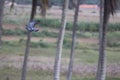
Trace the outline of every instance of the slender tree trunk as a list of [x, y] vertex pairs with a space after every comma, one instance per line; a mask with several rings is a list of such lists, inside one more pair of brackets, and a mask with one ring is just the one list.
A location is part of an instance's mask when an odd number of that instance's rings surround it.
[[[26, 76], [27, 68], [28, 57], [29, 53], [30, 45], [31, 34], [28, 30], [27, 35], [26, 47], [25, 52], [23, 65], [21, 77], [21, 80], [26, 80]], [[38, 0], [33, 0], [32, 5], [31, 15], [30, 20], [31, 22], [34, 18], [36, 9], [36, 1]]]
[[74, 56], [76, 43], [76, 38], [77, 24], [78, 20], [79, 8], [79, 4], [80, 0], [77, 0], [77, 7], [76, 5], [75, 10], [74, 21], [73, 28], [72, 39], [72, 43], [70, 56], [70, 60], [68, 69], [67, 80], [72, 80], [72, 72], [73, 68]]
[[108, 22], [110, 14], [110, 12], [106, 9], [108, 9], [107, 6], [107, 1], [105, 0], [101, 0], [100, 15], [100, 21], [99, 36], [99, 55], [98, 66], [97, 71], [96, 80], [105, 80], [106, 74], [106, 55], [105, 51], [106, 47], [106, 37]]
[[4, 4], [5, 0], [0, 0], [0, 49], [2, 46], [2, 30], [3, 32], [2, 23], [3, 16]]
[[64, 0], [63, 10], [62, 8], [63, 12], [62, 13], [61, 24], [61, 28], [59, 34], [58, 40], [57, 43], [56, 54], [55, 58], [54, 71], [54, 80], [59, 80], [60, 78], [60, 69], [61, 61], [62, 49], [64, 36], [65, 32], [66, 24], [66, 15], [68, 7], [69, 0]]

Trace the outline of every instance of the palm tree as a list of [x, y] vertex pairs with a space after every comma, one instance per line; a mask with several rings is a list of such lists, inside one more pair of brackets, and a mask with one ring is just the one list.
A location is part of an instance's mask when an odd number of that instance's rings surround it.
[[99, 36], [99, 55], [98, 66], [97, 71], [96, 80], [105, 80], [106, 74], [106, 56], [105, 52], [106, 44], [106, 36], [108, 24], [109, 18], [111, 13], [113, 15], [115, 11], [115, 10], [117, 7], [117, 1], [119, 0], [100, 0], [100, 21]]
[[[28, 30], [27, 35], [26, 47], [25, 52], [23, 65], [21, 77], [21, 80], [26, 80], [26, 73], [27, 67], [27, 63], [28, 59], [27, 61], [29, 52], [30, 46], [29, 47], [30, 44], [31, 34]], [[29, 21], [32, 21], [34, 18], [36, 10], [36, 6], [37, 0], [33, 0], [32, 5], [32, 7], [30, 19]]]
[[47, 0], [40, 0], [41, 5], [40, 3], [41, 13], [41, 15], [45, 18], [47, 10], [49, 3], [49, 1]]
[[0, 47], [2, 47], [2, 30], [3, 32], [2, 28], [3, 30], [2, 25], [3, 13], [4, 8], [4, 4], [5, 0], [0, 0]]
[[62, 11], [61, 25], [61, 27], [59, 33], [59, 35], [57, 43], [56, 53], [54, 67], [54, 80], [59, 80], [60, 78], [60, 70], [61, 58], [62, 52], [63, 40], [65, 32], [66, 24], [66, 15], [68, 7], [69, 0], [64, 0], [64, 3]]
[[[27, 63], [28, 59], [27, 61], [30, 47], [30, 45], [31, 33], [28, 31], [27, 33], [27, 37], [26, 46], [24, 58], [22, 71], [21, 76], [21, 80], [26, 80], [26, 75], [27, 67]], [[37, 4], [38, 0], [32, 0], [32, 7], [31, 14], [29, 22], [33, 20], [36, 13]], [[44, 8], [48, 6], [47, 2], [48, 4], [48, 0], [41, 0], [43, 1], [42, 5], [43, 5], [42, 9], [43, 7], [46, 11], [46, 8]], [[44, 3], [44, 1], [45, 1], [45, 2]]]
[[75, 9], [74, 22], [73, 27], [72, 40], [71, 51], [70, 56], [70, 60], [68, 69], [67, 80], [72, 80], [72, 76], [73, 64], [74, 60], [73, 62], [74, 58], [75, 49], [76, 41], [76, 36], [77, 26], [78, 18], [79, 10], [79, 6], [80, 0], [77, 0], [77, 7], [76, 5]]

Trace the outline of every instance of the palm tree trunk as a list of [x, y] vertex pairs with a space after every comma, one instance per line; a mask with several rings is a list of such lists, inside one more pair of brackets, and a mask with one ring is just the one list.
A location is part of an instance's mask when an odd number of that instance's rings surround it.
[[41, 0], [41, 14], [43, 18], [46, 18], [47, 9], [49, 4], [49, 0]]
[[2, 30], [3, 32], [2, 23], [3, 16], [4, 4], [5, 0], [0, 0], [0, 47], [2, 47]]
[[73, 64], [74, 60], [73, 62], [74, 59], [74, 56], [76, 43], [76, 38], [77, 24], [78, 20], [79, 8], [79, 4], [80, 0], [77, 0], [77, 7], [76, 5], [75, 9], [74, 22], [73, 27], [72, 40], [71, 51], [70, 56], [70, 60], [68, 69], [67, 80], [72, 80], [72, 76]]
[[106, 36], [108, 23], [109, 19], [110, 13], [107, 9], [108, 9], [107, 2], [106, 0], [101, 0], [100, 15], [100, 21], [99, 36], [99, 55], [98, 66], [97, 71], [96, 80], [105, 80], [106, 74], [106, 55], [105, 51], [106, 47]]
[[105, 80], [106, 74], [106, 62], [107, 64], [106, 59], [105, 49], [106, 47], [106, 40], [107, 28], [110, 15], [111, 13], [113, 15], [118, 7], [117, 7], [119, 0], [101, 0], [100, 5], [101, 3], [100, 12], [100, 22], [99, 37], [99, 55], [98, 66], [97, 71], [96, 80]]
[[65, 32], [66, 24], [66, 15], [68, 7], [69, 0], [64, 0], [63, 10], [62, 8], [63, 11], [62, 14], [61, 22], [61, 26], [58, 39], [57, 43], [56, 54], [55, 58], [54, 71], [54, 80], [59, 80], [60, 78], [60, 67], [61, 61], [62, 49], [64, 36]]
[[[30, 44], [31, 34], [28, 30], [27, 35], [26, 47], [25, 52], [23, 65], [21, 77], [21, 80], [26, 80], [26, 75], [27, 67], [28, 57], [30, 46], [29, 47]], [[32, 5], [31, 15], [30, 20], [31, 22], [34, 18], [36, 9], [36, 1], [38, 0], [33, 0]]]

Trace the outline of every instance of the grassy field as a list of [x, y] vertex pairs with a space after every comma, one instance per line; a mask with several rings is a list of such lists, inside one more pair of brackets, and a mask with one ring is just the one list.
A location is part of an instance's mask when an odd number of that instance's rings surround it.
[[[4, 35], [2, 39], [3, 39], [3, 46], [0, 50], [0, 80], [20, 80], [21, 72], [22, 65], [25, 48], [26, 38], [26, 34], [21, 34], [22, 30], [24, 33], [25, 26], [24, 26], [29, 20], [30, 8], [26, 9], [26, 8], [23, 9], [19, 7], [14, 10], [13, 10], [10, 14], [8, 9], [7, 6], [5, 10], [4, 23], [4, 29], [5, 29], [12, 30], [10, 34], [12, 35]], [[59, 30], [47, 27], [40, 27], [40, 31], [39, 35], [33, 33], [30, 46], [30, 52], [28, 61], [28, 65], [27, 80], [53, 80], [53, 69], [55, 56], [56, 48], [56, 43], [58, 35]], [[77, 34], [77, 42], [75, 54], [74, 64], [73, 75], [73, 79], [71, 80], [95, 80], [95, 75], [97, 66], [98, 58], [98, 46], [99, 48], [98, 41], [98, 32], [82, 32], [78, 31]], [[120, 49], [120, 40], [119, 35], [120, 37], [120, 32], [118, 31], [116, 32], [108, 32], [108, 41], [106, 50], [107, 58], [107, 79], [105, 80], [120, 80], [120, 53], [119, 55]], [[67, 67], [68, 67], [70, 51], [71, 43], [71, 36], [72, 32], [70, 31], [66, 31], [64, 43], [63, 48], [62, 60], [61, 67], [61, 80], [66, 80]], [[80, 12], [79, 17], [79, 21], [88, 22], [93, 22], [98, 23], [99, 19], [98, 12], [96, 13], [89, 13], [82, 11], [84, 12]], [[51, 18], [60, 19], [61, 14], [61, 10], [56, 10], [50, 9], [47, 14], [47, 19]], [[118, 23], [119, 21], [119, 15], [115, 15], [115, 16], [111, 18], [110, 22], [114, 23]], [[71, 20], [73, 19], [73, 11], [69, 9], [68, 15], [68, 19]], [[37, 14], [36, 19], [37, 18], [42, 18]], [[89, 18], [90, 20], [87, 19]], [[21, 32], [18, 31], [20, 30]]]
[[[41, 79], [48, 80], [52, 80], [53, 76], [53, 70], [55, 54], [55, 47], [41, 48], [43, 47], [31, 47], [28, 62], [28, 73], [27, 80], [32, 80], [32, 79], [36, 80], [38, 79], [43, 80]], [[98, 57], [98, 45], [95, 43], [87, 43], [83, 42], [85, 43], [79, 43], [79, 45], [80, 47], [76, 49], [75, 57], [74, 62], [74, 68], [73, 72], [74, 72], [73, 80], [94, 80], [94, 78], [95, 76]], [[10, 80], [16, 80], [15, 78], [21, 79], [20, 78], [20, 70], [22, 67], [23, 58], [25, 46], [24, 47], [24, 42], [23, 44], [14, 41], [9, 44], [3, 44], [5, 45], [1, 48], [0, 55], [0, 61], [1, 65], [0, 66], [0, 70], [1, 80], [4, 80], [7, 76], [10, 77]], [[115, 47], [115, 48], [108, 47], [107, 50], [107, 63], [108, 61], [107, 68], [107, 72], [108, 80], [119, 80], [120, 73], [119, 68], [120, 60], [119, 47]], [[65, 80], [69, 60], [70, 48], [65, 48], [63, 49], [62, 60], [61, 70], [62, 76], [62, 80]], [[2, 76], [3, 75], [5, 76]]]
[[[47, 80], [53, 80], [53, 76], [52, 78], [53, 74], [52, 72], [51, 72], [39, 70], [35, 70], [31, 71], [29, 70], [27, 73], [27, 78], [26, 76], [27, 80], [34, 80], [32, 79], [37, 80], [44, 80], [42, 79]], [[12, 80], [20, 80], [20, 76], [21, 72], [20, 74], [21, 71], [18, 69], [6, 67], [5, 67], [1, 70], [2, 74], [0, 72], [0, 77], [1, 75], [0, 80], [9, 80], [7, 79]], [[90, 76], [85, 76], [87, 77], [83, 76], [85, 77], [78, 75], [73, 75], [73, 76], [72, 80], [94, 80], [96, 79]], [[107, 79], [105, 80], [119, 80], [119, 78], [107, 77]], [[61, 80], [66, 80], [65, 74], [61, 74]]]

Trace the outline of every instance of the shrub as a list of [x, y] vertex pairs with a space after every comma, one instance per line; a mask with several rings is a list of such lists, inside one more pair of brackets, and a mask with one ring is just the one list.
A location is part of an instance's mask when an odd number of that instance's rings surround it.
[[19, 22], [15, 20], [7, 19], [3, 20], [5, 23], [12, 24], [18, 24]]
[[108, 36], [107, 41], [107, 46], [112, 47], [116, 47], [120, 46], [120, 32], [111, 32], [113, 33], [108, 33], [107, 38]]
[[63, 47], [66, 48], [70, 48], [71, 46], [71, 40], [67, 38], [64, 38], [63, 43]]
[[55, 28], [59, 28], [60, 26], [60, 21], [57, 19], [39, 19], [40, 20], [40, 24], [41, 28], [42, 26]]
[[37, 37], [57, 37], [59, 35], [55, 32], [51, 32], [47, 30], [42, 30], [44, 31], [36, 32], [38, 33], [34, 32], [33, 31], [32, 36]]
[[21, 44], [25, 44], [26, 40], [22, 38], [20, 39], [19, 40], [20, 45]]
[[44, 41], [39, 41], [39, 43], [38, 43], [40, 47], [44, 48], [48, 48], [53, 46], [49, 43], [43, 42]]
[[10, 36], [8, 35], [13, 35], [13, 36], [17, 35], [21, 35], [19, 36], [24, 35], [27, 33], [25, 31], [18, 28], [14, 29], [16, 30], [4, 29], [3, 30], [3, 35]]
[[71, 22], [67, 22], [66, 27], [67, 30], [72, 30], [73, 28], [73, 23]]
[[14, 35], [14, 31], [8, 29], [4, 30], [6, 29], [3, 29], [3, 35]]
[[[14, 29], [16, 30], [4, 29], [3, 31], [3, 35], [10, 36], [10, 35], [15, 36], [19, 36], [26, 35], [26, 31], [24, 30], [22, 30], [18, 28]], [[37, 32], [32, 32], [32, 36], [37, 37], [57, 37], [58, 35], [58, 33], [56, 32], [51, 32], [47, 30], [44, 30], [39, 32], [35, 33]]]
[[30, 47], [35, 48], [39, 47], [39, 44], [36, 42], [31, 42], [30, 45]]
[[38, 33], [34, 32], [33, 31], [32, 36], [37, 37], [46, 37], [44, 36], [46, 35], [41, 32], [36, 32]]
[[81, 31], [88, 31], [93, 32], [98, 31], [98, 24], [96, 23], [88, 23], [82, 22], [78, 24], [78, 30]]
[[20, 45], [15, 41], [3, 41], [3, 44], [10, 46], [15, 46], [15, 47]]
[[22, 30], [18, 28], [17, 27], [14, 31], [15, 35], [21, 35], [19, 36], [26, 34], [26, 31], [24, 30]]
[[116, 24], [109, 24], [108, 31], [120, 31], [120, 24], [118, 23], [114, 23]]
[[[76, 29], [80, 31], [84, 31], [97, 32], [99, 29], [99, 24], [98, 23], [88, 22], [79, 22], [78, 25], [78, 29]], [[37, 19], [41, 21], [40, 23], [40, 27], [49, 27], [59, 29], [60, 27], [61, 22], [60, 21], [59, 19], [44, 19], [40, 18], [42, 19]], [[109, 23], [108, 31], [120, 31], [120, 23], [114, 23], [116, 24], [111, 23], [110, 25]], [[10, 23], [14, 24], [18, 24], [18, 22], [20, 25], [21, 23], [22, 22], [19, 23], [19, 21], [20, 20], [15, 21], [17, 20], [7, 20], [3, 22], [9, 23], [12, 24]], [[66, 29], [68, 30], [72, 30], [73, 26], [73, 22], [67, 22]]]

